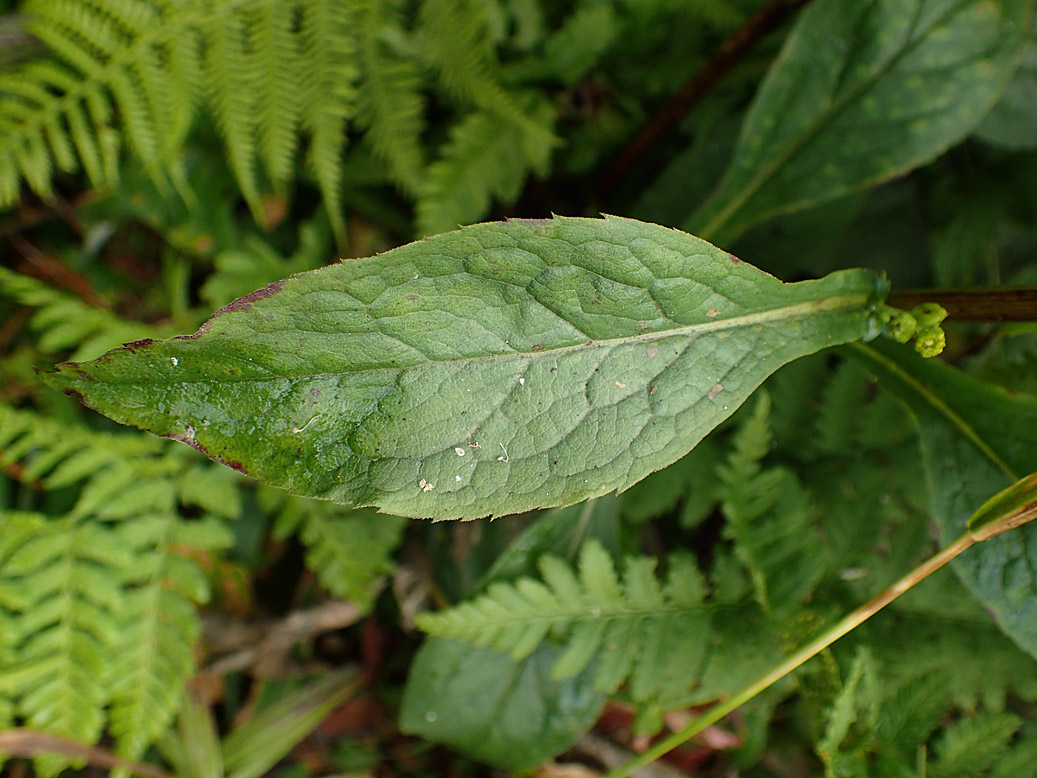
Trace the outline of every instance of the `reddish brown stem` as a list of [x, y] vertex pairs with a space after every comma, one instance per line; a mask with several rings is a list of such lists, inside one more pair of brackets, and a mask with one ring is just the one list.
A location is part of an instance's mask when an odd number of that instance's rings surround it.
[[598, 190], [599, 200], [603, 199], [647, 151], [704, 97], [715, 84], [728, 72], [758, 43], [810, 0], [770, 0], [720, 47], [717, 52], [640, 131], [599, 181]]
[[909, 309], [924, 302], [935, 302], [948, 311], [948, 320], [979, 322], [1037, 321], [1037, 287], [1022, 288], [978, 288], [963, 290], [892, 290], [886, 302], [894, 308]]

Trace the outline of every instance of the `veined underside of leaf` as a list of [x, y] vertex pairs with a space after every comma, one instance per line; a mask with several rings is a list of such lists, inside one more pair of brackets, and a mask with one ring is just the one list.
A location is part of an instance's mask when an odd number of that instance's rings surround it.
[[242, 298], [221, 310], [194, 335], [128, 344], [90, 363], [62, 364], [46, 381], [118, 421], [189, 443], [215, 459], [291, 492], [415, 517], [472, 518], [566, 505], [622, 489], [678, 459], [739, 406], [767, 376], [792, 359], [865, 336], [880, 282], [871, 270], [844, 270], [820, 280], [786, 284], [689, 234], [617, 217], [556, 219], [482, 224], [289, 278]]

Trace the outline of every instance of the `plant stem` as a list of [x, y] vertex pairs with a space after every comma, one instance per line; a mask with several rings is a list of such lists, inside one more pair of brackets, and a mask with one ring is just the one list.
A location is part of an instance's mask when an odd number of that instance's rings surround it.
[[891, 290], [887, 302], [890, 306], [906, 310], [924, 302], [935, 302], [947, 310], [949, 320], [980, 322], [1017, 321], [1037, 322], [1037, 287], [1020, 287], [1016, 288], [987, 288], [931, 290]]
[[637, 769], [659, 758], [726, 716], [791, 672], [855, 628], [904, 593], [977, 542], [971, 534], [965, 534], [907, 574], [877, 596], [857, 609], [781, 663], [725, 701], [715, 706], [680, 730], [659, 741], [627, 763], [606, 774], [603, 778], [624, 778]]
[[642, 129], [600, 180], [597, 188], [599, 200], [603, 200], [630, 169], [640, 161], [644, 154], [655, 146], [661, 137], [683, 118], [709, 91], [725, 75], [761, 40], [776, 29], [810, 0], [770, 0], [722, 45], [718, 51]]

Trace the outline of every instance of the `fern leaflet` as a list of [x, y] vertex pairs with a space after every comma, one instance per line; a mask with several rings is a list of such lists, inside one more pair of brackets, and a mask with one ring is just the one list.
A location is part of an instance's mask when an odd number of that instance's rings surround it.
[[771, 447], [771, 437], [768, 425], [770, 397], [762, 392], [753, 411], [735, 435], [733, 447], [726, 462], [718, 468], [719, 491], [728, 535], [735, 539], [735, 553], [750, 573], [757, 598], [764, 610], [779, 618], [785, 617], [801, 605], [825, 572], [825, 561], [820, 541], [811, 525], [813, 510], [808, 493], [791, 471], [781, 467], [764, 469], [760, 463]]
[[40, 335], [37, 347], [44, 352], [57, 352], [74, 347], [70, 360], [92, 359], [112, 348], [147, 335], [158, 337], [174, 334], [171, 328], [158, 328], [122, 320], [109, 311], [92, 306], [69, 294], [57, 290], [33, 278], [0, 267], [0, 296], [9, 297], [24, 305], [40, 309], [29, 320], [29, 327]]
[[591, 540], [581, 548], [577, 574], [561, 559], [548, 555], [539, 561], [543, 582], [528, 578], [490, 584], [485, 595], [439, 613], [418, 615], [416, 622], [425, 632], [494, 648], [518, 660], [528, 657], [545, 638], [552, 634], [564, 640], [565, 648], [551, 672], [558, 679], [574, 676], [596, 659], [595, 688], [611, 694], [628, 678], [634, 699], [644, 699], [678, 688], [686, 690], [697, 678], [710, 640], [710, 611], [704, 603], [705, 584], [691, 557], [676, 554], [669, 561], [669, 573], [664, 584], [653, 575], [655, 560], [644, 557], [628, 557], [622, 581], [617, 575], [611, 558], [599, 542]]
[[408, 519], [379, 513], [371, 509], [351, 510], [343, 506], [292, 497], [270, 490], [263, 490], [267, 503], [282, 502], [276, 526], [277, 536], [284, 537], [299, 530], [300, 538], [307, 548], [306, 556], [309, 568], [315, 571], [321, 583], [335, 596], [350, 601], [363, 611], [371, 610], [383, 578], [395, 569], [391, 556], [397, 547], [408, 524]]
[[[212, 549], [227, 545], [229, 536], [221, 520], [206, 516], [189, 522], [178, 515], [177, 504], [199, 502], [187, 476], [199, 464], [194, 452], [137, 435], [99, 433], [0, 405], [0, 463], [22, 462], [21, 479], [40, 480], [48, 490], [82, 483], [76, 502], [65, 515], [28, 514], [4, 526], [0, 541], [0, 610], [9, 629], [0, 640], [0, 653], [7, 654], [0, 670], [0, 695], [13, 702], [15, 712], [34, 728], [93, 744], [108, 724], [120, 754], [135, 759], [164, 731], [179, 705], [185, 679], [195, 671], [192, 648], [198, 629], [194, 603], [208, 599], [208, 584], [195, 562], [180, 555], [184, 548]], [[38, 765], [45, 774], [53, 774], [65, 764], [49, 758]]]
[[[529, 172], [544, 173], [551, 147], [525, 135], [519, 127], [491, 113], [481, 112], [470, 115], [454, 126], [440, 158], [431, 165], [417, 205], [418, 233], [435, 234], [477, 220], [487, 212], [494, 198], [509, 202], [517, 198]], [[542, 104], [530, 114], [542, 122], [545, 129], [550, 118], [550, 108]]]

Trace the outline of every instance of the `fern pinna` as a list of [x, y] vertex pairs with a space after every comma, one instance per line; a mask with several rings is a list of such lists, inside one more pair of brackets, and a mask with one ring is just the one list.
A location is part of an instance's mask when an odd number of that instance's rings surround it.
[[[136, 435], [98, 433], [0, 404], [0, 461], [27, 483], [39, 482], [51, 494], [75, 485], [79, 494], [64, 512], [23, 511], [5, 515], [0, 550], [0, 696], [8, 702], [0, 710], [8, 727], [17, 717], [30, 727], [89, 743], [97, 740], [107, 725], [119, 753], [134, 759], [165, 731], [180, 704], [184, 679], [194, 672], [193, 646], [200, 631], [194, 603], [208, 599], [208, 581], [193, 559], [182, 555], [186, 549], [219, 549], [230, 543], [224, 520], [238, 512], [237, 494], [229, 480], [236, 476], [202, 465], [216, 476], [199, 500], [197, 457], [157, 440]], [[201, 503], [201, 517], [188, 521], [179, 514], [178, 505]], [[65, 765], [58, 758], [45, 758], [37, 764], [44, 774], [53, 774]]]
[[[530, 654], [550, 633], [564, 638], [566, 648], [553, 667], [554, 678], [573, 677], [595, 660], [595, 688], [610, 694], [629, 678], [633, 697], [643, 700], [675, 687], [688, 687], [698, 677], [710, 641], [710, 611], [704, 602], [705, 584], [691, 556], [672, 556], [665, 584], [654, 576], [655, 561], [645, 557], [629, 557], [621, 580], [617, 575], [611, 558], [600, 543], [593, 540], [582, 545], [576, 574], [562, 559], [549, 555], [539, 560], [543, 582], [530, 578], [490, 584], [485, 595], [444, 612], [419, 614], [415, 622], [427, 632], [492, 647], [521, 660]], [[680, 655], [680, 663], [666, 660]]]
[[[126, 148], [161, 189], [193, 201], [183, 156], [183, 147], [201, 108], [215, 120], [241, 193], [259, 223], [268, 223], [269, 198], [285, 199], [299, 174], [297, 158], [317, 185], [337, 238], [344, 240], [343, 192], [348, 134], [353, 129], [384, 167], [386, 177], [419, 202], [419, 230], [430, 233], [483, 217], [493, 196], [513, 198], [530, 171], [544, 172], [553, 141], [551, 104], [541, 97], [535, 104], [505, 83], [495, 59], [484, 4], [467, 0], [424, 0], [417, 14], [409, 14], [399, 0], [192, 0], [176, 3], [153, 0], [29, 0], [24, 8], [30, 31], [49, 48], [50, 57], [33, 60], [0, 76], [0, 209], [19, 202], [23, 180], [39, 197], [50, 198], [56, 172], [83, 172], [93, 187], [109, 187], [118, 179], [122, 148]], [[463, 115], [428, 181], [422, 137], [431, 75], [438, 78]], [[512, 164], [481, 169], [487, 154], [513, 158]], [[475, 204], [451, 185], [463, 179]]]

